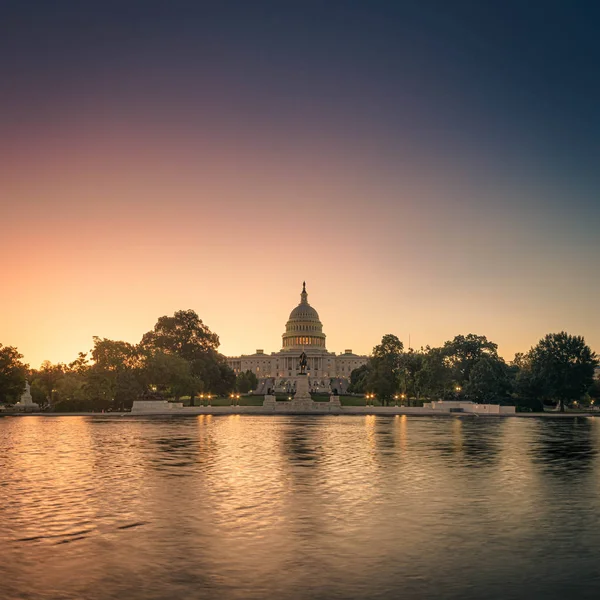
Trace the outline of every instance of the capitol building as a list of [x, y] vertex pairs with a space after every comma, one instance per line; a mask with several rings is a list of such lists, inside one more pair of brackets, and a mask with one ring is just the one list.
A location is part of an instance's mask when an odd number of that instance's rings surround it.
[[250, 370], [259, 378], [259, 385], [255, 392], [261, 394], [271, 389], [281, 393], [294, 391], [295, 379], [299, 371], [299, 355], [304, 351], [307, 357], [306, 371], [311, 392], [331, 393], [334, 389], [341, 393], [345, 392], [349, 383], [350, 373], [367, 362], [368, 357], [355, 354], [349, 349], [338, 355], [326, 350], [326, 337], [317, 311], [308, 302], [308, 295], [304, 282], [300, 302], [291, 312], [282, 337], [282, 350], [267, 355], [261, 348], [253, 354], [227, 358], [228, 364], [236, 374]]

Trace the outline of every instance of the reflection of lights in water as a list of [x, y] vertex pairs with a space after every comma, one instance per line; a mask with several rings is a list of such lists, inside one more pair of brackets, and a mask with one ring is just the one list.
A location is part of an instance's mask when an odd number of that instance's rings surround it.
[[376, 417], [373, 415], [365, 415], [365, 425], [367, 432], [367, 439], [370, 447], [373, 449], [376, 447], [375, 432]]
[[[575, 471], [578, 463], [596, 469], [600, 421], [533, 419], [444, 419], [396, 417], [211, 417], [200, 415], [197, 420], [153, 417], [143, 420], [27, 417], [22, 419], [0, 419], [0, 536], [15, 542], [5, 545], [4, 563], [0, 563], [0, 587], [8, 581], [6, 565], [20, 565], [12, 579], [13, 597], [49, 598], [47, 589], [63, 589], [65, 596], [76, 597], [102, 580], [104, 597], [174, 597], [191, 584], [217, 597], [296, 597], [299, 581], [312, 597], [354, 597], [358, 588], [378, 597], [410, 580], [420, 596], [426, 597], [430, 583], [448, 583], [458, 590], [465, 585], [464, 569], [475, 548], [491, 579], [488, 596], [509, 566], [520, 573], [517, 584], [534, 597], [536, 576], [553, 581], [555, 563], [538, 559], [553, 552], [547, 541], [557, 535], [565, 546], [569, 570], [578, 569], [582, 578], [594, 573], [595, 553], [580, 553], [581, 536], [573, 535], [584, 521], [594, 524], [596, 471]], [[126, 571], [144, 574], [129, 585], [120, 575]], [[450, 551], [439, 540], [465, 540]], [[465, 443], [461, 456], [448, 451]], [[17, 539], [36, 536], [42, 539], [17, 543]], [[164, 559], [171, 552], [178, 565]]]
[[455, 417], [453, 420], [452, 433], [453, 431], [453, 448], [455, 452], [461, 452], [463, 449], [463, 442], [464, 444], [463, 435], [463, 423], [461, 419]]
[[400, 446], [402, 450], [405, 450], [407, 443], [407, 422], [408, 420], [406, 415], [401, 415], [399, 421], [399, 425], [398, 430], [399, 434]]

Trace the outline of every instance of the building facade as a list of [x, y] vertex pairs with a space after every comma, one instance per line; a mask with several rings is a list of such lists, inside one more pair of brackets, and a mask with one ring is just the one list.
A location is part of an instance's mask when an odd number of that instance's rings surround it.
[[299, 304], [291, 312], [282, 335], [282, 350], [267, 355], [261, 348], [253, 354], [227, 358], [229, 365], [236, 374], [250, 370], [260, 379], [256, 393], [264, 393], [270, 388], [278, 392], [292, 392], [294, 383], [292, 379], [299, 373], [299, 355], [304, 351], [307, 357], [307, 373], [311, 392], [331, 393], [334, 389], [341, 393], [347, 390], [351, 371], [367, 363], [368, 357], [354, 354], [349, 348], [342, 354], [326, 351], [326, 337], [318, 313], [308, 302], [308, 294], [304, 283]]

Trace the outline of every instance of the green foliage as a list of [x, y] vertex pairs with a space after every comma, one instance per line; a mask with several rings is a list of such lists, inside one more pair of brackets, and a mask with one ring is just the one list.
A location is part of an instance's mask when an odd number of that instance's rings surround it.
[[134, 400], [142, 395], [144, 388], [144, 370], [147, 357], [137, 346], [126, 342], [94, 337], [94, 347], [90, 353], [94, 364], [86, 368], [85, 362], [75, 361], [74, 368], [85, 374], [85, 389], [86, 395], [94, 410], [122, 409], [131, 407]]
[[45, 397], [44, 404], [53, 404], [57, 384], [64, 376], [66, 368], [64, 364], [53, 364], [49, 361], [44, 361], [39, 370], [33, 372], [32, 376], [33, 380], [32, 388], [35, 384], [35, 387], [43, 391]]
[[375, 347], [368, 363], [351, 373], [350, 391], [354, 393], [374, 393], [379, 401], [385, 404], [398, 393], [404, 394], [409, 403], [419, 403], [424, 399], [448, 399], [456, 397], [456, 387], [463, 389], [464, 397], [480, 402], [500, 401], [509, 398], [514, 385], [514, 373], [497, 354], [497, 345], [483, 337], [472, 334], [457, 336], [440, 348], [427, 347], [418, 351], [411, 349], [404, 353], [402, 342], [395, 336], [389, 334], [383, 337], [381, 344]]
[[561, 411], [564, 411], [565, 403], [580, 399], [593, 384], [595, 369], [598, 365], [598, 356], [586, 345], [583, 336], [573, 336], [563, 332], [555, 334], [548, 334], [531, 349], [527, 357], [527, 371], [523, 378], [531, 390], [541, 398], [559, 403]]
[[424, 353], [421, 370], [415, 375], [420, 390], [422, 390], [423, 396], [434, 400], [451, 398], [454, 393], [454, 387], [451, 369], [446, 361], [446, 355], [444, 349], [440, 348], [427, 348]]
[[368, 363], [353, 370], [350, 375], [350, 383], [348, 389], [349, 392], [354, 393], [363, 393], [367, 392], [367, 383], [371, 372], [371, 368], [369, 363]]
[[246, 373], [247, 378], [250, 383], [250, 388], [251, 390], [255, 390], [258, 386], [258, 378], [255, 373], [250, 370], [247, 370]]
[[448, 365], [452, 370], [453, 377], [456, 384], [463, 386], [469, 381], [472, 370], [479, 361], [484, 358], [498, 359], [497, 348], [497, 344], [488, 341], [486, 337], [473, 334], [465, 335], [457, 335], [452, 341], [448, 341], [444, 344], [443, 349], [446, 359]]
[[165, 397], [173, 397], [177, 400], [182, 396], [188, 395], [192, 397], [203, 389], [203, 381], [196, 376], [192, 374], [191, 364], [182, 357], [164, 352], [158, 351], [149, 356], [145, 365], [145, 380], [148, 386], [157, 391], [162, 393]]
[[513, 384], [509, 367], [501, 358], [490, 356], [484, 356], [475, 363], [470, 372], [469, 380], [465, 386], [464, 391], [467, 398], [477, 402], [486, 403], [497, 402], [508, 398], [513, 388]]
[[90, 400], [86, 398], [82, 399], [77, 399], [67, 398], [65, 399], [57, 400], [53, 407], [54, 412], [88, 412], [97, 409]]
[[236, 378], [234, 371], [229, 367], [224, 356], [213, 350], [209, 350], [202, 356], [198, 358], [191, 363], [192, 373], [204, 382], [204, 391], [219, 395], [225, 396], [232, 392], [235, 388]]
[[[225, 357], [218, 353], [219, 339], [217, 335], [211, 332], [194, 311], [177, 311], [172, 318], [166, 316], [159, 318], [152, 332], [144, 334], [140, 346], [145, 352], [150, 353], [161, 351], [167, 354], [179, 356], [190, 364], [191, 373], [198, 389], [219, 395], [227, 395], [234, 389], [236, 380], [234, 371], [228, 366]], [[183, 388], [190, 387], [186, 383]]]
[[243, 393], [247, 393], [252, 390], [256, 389], [258, 385], [258, 379], [252, 371], [248, 370], [237, 375], [235, 387], [238, 392]]
[[426, 356], [422, 351], [420, 352], [409, 349], [409, 351], [403, 354], [401, 358], [400, 381], [400, 390], [409, 398], [419, 399], [424, 391], [423, 378], [419, 375], [423, 372]]
[[402, 369], [403, 343], [393, 334], [388, 334], [383, 336], [381, 343], [374, 347], [372, 356], [369, 362], [369, 372], [365, 381], [365, 386], [369, 392], [376, 394], [379, 399], [388, 402], [394, 395], [397, 391], [399, 386], [399, 380]]
[[172, 317], [164, 316], [159, 318], [153, 330], [143, 335], [141, 343], [142, 347], [178, 355], [190, 362], [199, 359], [211, 351], [216, 351], [219, 345], [219, 338], [207, 327], [193, 310], [176, 311]]
[[588, 391], [591, 401], [592, 399], [597, 406], [600, 402], [600, 378], [595, 378]]
[[23, 357], [15, 347], [0, 345], [0, 403], [7, 403], [11, 404], [17, 402], [24, 391], [28, 366], [21, 361]]
[[387, 334], [383, 336], [380, 344], [374, 347], [372, 354], [373, 358], [390, 359], [399, 362], [404, 347], [402, 342], [394, 334]]

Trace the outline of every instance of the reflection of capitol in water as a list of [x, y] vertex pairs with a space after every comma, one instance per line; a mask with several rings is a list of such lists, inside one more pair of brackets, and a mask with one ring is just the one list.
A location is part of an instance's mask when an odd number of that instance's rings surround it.
[[237, 373], [251, 370], [259, 379], [258, 393], [264, 393], [269, 387], [281, 392], [292, 390], [294, 383], [293, 379], [299, 371], [299, 356], [303, 350], [307, 356], [307, 373], [311, 391], [329, 392], [334, 388], [344, 392], [347, 387], [351, 371], [365, 364], [369, 357], [356, 355], [350, 349], [339, 355], [326, 350], [326, 338], [318, 313], [308, 302], [305, 283], [303, 286], [300, 303], [291, 311], [282, 340], [282, 350], [269, 355], [258, 349], [254, 354], [228, 358], [228, 364]]

